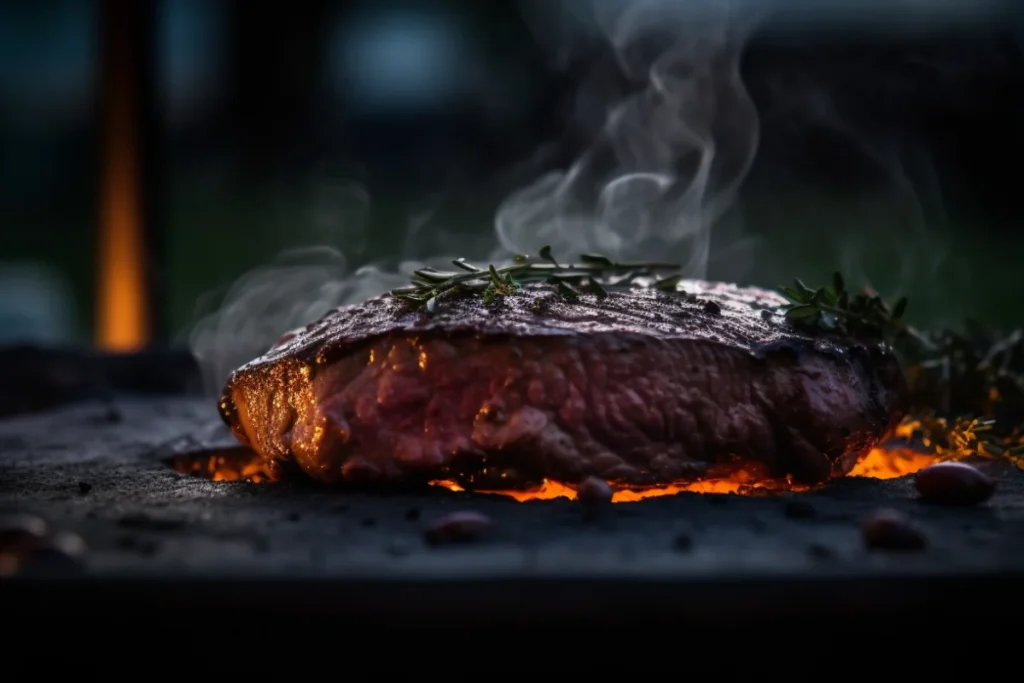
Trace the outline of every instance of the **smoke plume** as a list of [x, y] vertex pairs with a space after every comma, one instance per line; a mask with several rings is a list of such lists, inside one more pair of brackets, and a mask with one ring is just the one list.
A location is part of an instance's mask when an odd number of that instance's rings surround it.
[[[758, 116], [739, 76], [739, 60], [750, 22], [740, 25], [725, 2], [650, 0], [618, 4], [595, 0], [585, 21], [600, 30], [607, 53], [614, 58], [600, 64], [581, 91], [586, 112], [603, 112], [597, 138], [568, 170], [548, 174], [510, 195], [496, 210], [492, 259], [500, 259], [515, 253], [536, 253], [543, 244], [570, 258], [582, 252], [599, 252], [620, 260], [670, 258], [680, 263], [688, 276], [704, 277], [708, 265], [713, 227], [731, 205], [753, 159], [758, 144]], [[398, 253], [390, 264], [375, 264], [352, 270], [343, 248], [316, 247], [292, 251], [236, 281], [217, 311], [201, 320], [191, 332], [190, 345], [206, 372], [211, 391], [219, 390], [229, 371], [263, 352], [284, 333], [314, 320], [335, 307], [360, 301], [404, 283], [410, 270], [421, 265], [444, 265], [459, 254]], [[356, 244], [366, 236], [369, 196], [351, 187], [339, 209], [317, 213], [324, 244]], [[624, 82], [628, 91], [614, 101], [593, 101], [594, 88], [614, 82]], [[422, 223], [419, 219], [410, 231], [410, 239]]]
[[324, 183], [317, 190], [317, 199], [312, 202], [310, 222], [317, 240], [325, 246], [298, 247], [280, 254], [273, 262], [252, 270], [234, 282], [225, 294], [216, 310], [202, 317], [189, 333], [189, 344], [204, 373], [204, 383], [210, 394], [219, 391], [229, 373], [238, 366], [261, 354], [287, 331], [304, 326], [337, 307], [368, 299], [405, 283], [410, 271], [428, 265], [438, 267], [451, 259], [397, 260], [392, 268], [371, 264], [353, 268], [343, 250], [331, 245], [342, 245], [355, 252], [367, 237], [371, 198], [363, 186], [350, 183]]
[[648, 0], [629, 3], [615, 13], [598, 13], [594, 18], [613, 52], [620, 74], [599, 70], [581, 92], [607, 91], [609, 76], [622, 75], [635, 91], [610, 107], [597, 142], [568, 170], [549, 174], [510, 196], [498, 209], [494, 227], [504, 253], [535, 253], [542, 245], [551, 245], [557, 253], [599, 252], [620, 260], [678, 258], [688, 276], [705, 277], [715, 222], [730, 207], [754, 157], [758, 140], [758, 115], [739, 74], [741, 52], [749, 25], [741, 25], [723, 2], [684, 3], [667, 0]]

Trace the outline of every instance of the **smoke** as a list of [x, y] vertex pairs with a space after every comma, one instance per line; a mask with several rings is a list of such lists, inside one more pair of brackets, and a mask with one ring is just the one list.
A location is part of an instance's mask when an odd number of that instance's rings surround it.
[[[933, 282], [949, 255], [941, 231], [945, 221], [941, 187], [931, 159], [924, 145], [908, 136], [898, 141], [870, 134], [842, 115], [832, 106], [815, 111], [817, 125], [828, 128], [856, 150], [870, 173], [874, 175], [880, 196], [868, 194], [860, 201], [861, 206], [851, 211], [852, 225], [834, 224], [832, 230], [837, 257], [837, 266], [853, 282], [860, 282], [893, 297], [920, 290], [919, 282]], [[891, 255], [887, 260], [880, 252], [878, 245], [884, 245]], [[876, 272], [881, 261], [884, 273]]]
[[[247, 274], [231, 286], [218, 309], [201, 320], [190, 333], [191, 348], [204, 369], [210, 390], [217, 392], [232, 369], [261, 354], [286, 331], [309, 323], [336, 307], [363, 300], [405, 283], [409, 270], [424, 265], [444, 266], [455, 256], [504, 258], [514, 253], [536, 253], [544, 244], [569, 257], [584, 252], [600, 252], [616, 259], [677, 259], [689, 276], [704, 277], [710, 258], [712, 229], [730, 207], [754, 157], [758, 142], [758, 115], [738, 75], [741, 50], [750, 25], [737, 22], [728, 3], [655, 0], [625, 3], [593, 2], [586, 20], [601, 31], [610, 60], [600, 61], [581, 91], [581, 112], [604, 112], [597, 138], [567, 171], [547, 174], [499, 203], [490, 248], [481, 254], [440, 255], [452, 247], [443, 239], [424, 240], [425, 217], [416, 216], [393, 261], [352, 269], [350, 259], [361, 251], [370, 227], [370, 195], [358, 186], [326, 187], [313, 217], [320, 243], [340, 246], [297, 249], [283, 254], [275, 262]], [[423, 243], [433, 242], [435, 258], [424, 258]], [[614, 83], [623, 83], [629, 92], [619, 95]]]
[[344, 252], [359, 253], [367, 237], [371, 207], [370, 195], [363, 186], [351, 183], [324, 182], [317, 185], [309, 222], [315, 239], [322, 245], [341, 245], [304, 247], [285, 251], [270, 263], [248, 272], [231, 285], [214, 311], [202, 317], [190, 332], [188, 342], [204, 374], [204, 384], [211, 394], [219, 391], [229, 373], [240, 365], [263, 353], [287, 331], [304, 326], [337, 307], [365, 300], [405, 283], [409, 271], [426, 265], [439, 266], [438, 260], [397, 262], [390, 268], [382, 263], [353, 268]]
[[626, 4], [594, 3], [594, 20], [613, 52], [619, 73], [598, 69], [581, 91], [584, 112], [595, 112], [593, 93], [615, 91], [610, 77], [621, 76], [634, 90], [609, 108], [598, 139], [569, 170], [550, 173], [508, 197], [497, 210], [494, 227], [503, 253], [535, 253], [542, 245], [551, 245], [558, 255], [597, 251], [618, 260], [677, 259], [690, 277], [705, 277], [711, 251], [712, 228], [731, 205], [755, 155], [758, 143], [758, 115], [739, 74], [740, 58], [750, 22], [740, 23], [726, 2], [680, 2], [668, 0], [643, 0]]
[[[883, 255], [879, 246], [884, 245], [892, 257], [881, 269], [887, 294], [901, 293], [921, 278], [933, 278], [946, 256], [936, 230], [944, 221], [940, 184], [927, 148], [901, 123], [886, 131], [876, 111], [866, 121], [851, 112], [825, 80], [808, 73], [791, 72], [785, 80], [768, 82], [773, 92], [763, 113], [765, 136], [764, 175], [774, 180], [764, 194], [791, 218], [774, 246], [783, 248], [786, 240], [806, 243], [808, 233], [795, 224], [810, 225], [817, 239], [813, 246], [827, 267], [839, 267], [850, 281], [871, 285]], [[791, 268], [785, 253], [775, 252], [770, 260], [782, 269]], [[793, 192], [786, 187], [803, 187], [802, 195], [792, 203], [778, 200]]]
[[932, 122], [966, 115], [990, 94], [978, 77], [1004, 68], [1005, 56], [996, 42], [983, 43], [983, 33], [932, 41], [927, 33], [944, 29], [944, 23], [910, 23], [888, 28], [907, 32], [900, 52], [858, 49], [817, 40], [789, 38], [786, 68], [752, 59], [748, 72], [760, 105], [762, 142], [758, 163], [745, 192], [745, 205], [763, 220], [767, 235], [755, 279], [776, 284], [798, 275], [813, 281], [827, 276], [832, 269], [840, 268], [849, 282], [869, 285], [888, 298], [909, 295], [914, 322], [930, 326], [955, 326], [971, 307], [971, 270], [956, 253], [956, 236], [950, 229], [958, 217], [947, 214], [947, 207], [958, 208], [945, 197], [965, 171], [941, 160], [951, 149], [949, 134]]

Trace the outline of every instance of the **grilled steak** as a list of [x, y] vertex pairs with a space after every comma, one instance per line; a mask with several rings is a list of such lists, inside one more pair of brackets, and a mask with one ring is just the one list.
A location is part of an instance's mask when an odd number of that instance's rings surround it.
[[430, 315], [387, 296], [339, 309], [282, 340], [266, 354], [235, 371], [227, 385], [220, 410], [238, 438], [272, 461], [295, 461], [307, 473], [323, 481], [452, 478], [484, 489], [529, 486], [544, 478], [572, 484], [592, 475], [626, 486], [691, 480], [709, 467], [756, 462], [766, 475], [810, 483], [847, 473], [862, 453], [877, 443], [900, 417], [906, 389], [898, 363], [883, 344], [840, 338], [813, 338], [797, 333], [777, 309], [785, 300], [770, 291], [702, 281], [683, 281], [684, 295], [643, 288], [566, 298], [550, 285], [531, 284], [488, 305], [477, 295], [451, 298]]

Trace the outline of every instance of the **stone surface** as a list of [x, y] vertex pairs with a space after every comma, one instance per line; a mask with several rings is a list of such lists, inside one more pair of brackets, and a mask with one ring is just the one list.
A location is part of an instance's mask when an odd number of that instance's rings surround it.
[[[111, 417], [109, 404], [80, 404], [54, 412], [0, 421], [0, 514], [36, 514], [56, 530], [77, 533], [87, 545], [83, 571], [97, 577], [288, 577], [374, 579], [593, 577], [656, 580], [794, 577], [862, 577], [906, 575], [1008, 575], [1024, 572], [1024, 473], [1007, 467], [991, 472], [999, 481], [999, 493], [978, 508], [949, 508], [918, 502], [911, 479], [840, 481], [822, 492], [765, 498], [689, 494], [610, 506], [606, 515], [588, 515], [584, 506], [565, 500], [519, 503], [503, 498], [437, 490], [387, 495], [334, 491], [307, 484], [217, 483], [172, 471], [164, 462], [172, 451], [221, 442], [226, 438], [212, 402], [189, 399], [125, 399], [115, 402], [118, 420]], [[902, 511], [922, 527], [930, 542], [926, 551], [908, 555], [866, 550], [859, 531], [863, 520], [880, 507]], [[431, 546], [424, 533], [436, 519], [468, 508], [487, 516], [495, 525], [485, 540], [469, 545]]]

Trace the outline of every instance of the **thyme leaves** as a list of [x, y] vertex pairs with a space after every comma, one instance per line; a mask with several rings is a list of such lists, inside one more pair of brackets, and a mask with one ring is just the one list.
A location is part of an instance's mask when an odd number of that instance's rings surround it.
[[782, 307], [789, 322], [795, 327], [809, 333], [837, 333], [884, 341], [890, 344], [899, 358], [910, 389], [911, 421], [915, 426], [916, 436], [943, 452], [1007, 458], [1024, 467], [1024, 331], [1018, 330], [1004, 336], [983, 328], [977, 322], [967, 321], [963, 330], [920, 331], [904, 322], [908, 303], [904, 296], [891, 305], [872, 290], [850, 293], [841, 274], [835, 273], [832, 284], [812, 289], [797, 279], [792, 286], [779, 289], [789, 302]]
[[845, 280], [837, 271], [833, 276], [833, 283], [813, 290], [797, 278], [792, 287], [783, 287], [779, 289], [790, 302], [783, 307], [787, 319], [798, 328], [825, 331], [890, 341], [907, 331], [907, 327], [903, 321], [907, 305], [907, 298], [902, 298], [891, 306], [881, 297], [870, 289], [852, 293], [846, 289]]
[[[485, 304], [491, 304], [519, 290], [523, 284], [541, 282], [553, 285], [564, 299], [575, 300], [583, 291], [601, 297], [607, 296], [607, 279], [617, 277], [628, 284], [639, 277], [649, 277], [661, 271], [678, 271], [679, 264], [651, 262], [623, 263], [598, 254], [581, 254], [577, 263], [563, 263], [556, 259], [550, 246], [543, 246], [535, 257], [517, 254], [509, 265], [479, 267], [462, 258], [452, 261], [455, 271], [442, 271], [431, 268], [423, 268], [413, 271], [409, 285], [391, 290], [390, 295], [413, 307], [422, 308], [431, 314], [436, 311], [440, 301], [449, 296], [465, 293], [481, 293]], [[664, 283], [672, 278], [657, 281]]]

